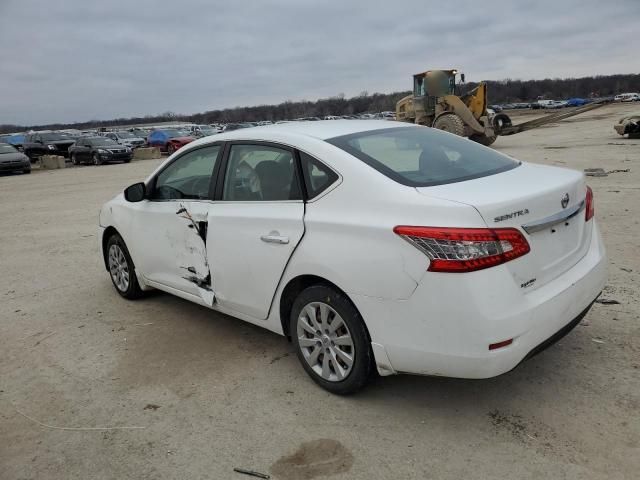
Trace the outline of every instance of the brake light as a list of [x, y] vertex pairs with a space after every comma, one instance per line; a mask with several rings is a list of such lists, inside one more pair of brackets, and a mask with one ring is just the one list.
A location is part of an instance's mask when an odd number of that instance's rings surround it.
[[589, 221], [593, 217], [595, 212], [594, 205], [593, 193], [591, 188], [587, 186], [585, 202], [585, 221]]
[[427, 271], [438, 272], [469, 272], [488, 268], [508, 262], [524, 255], [530, 251], [530, 247], [527, 241], [520, 231], [514, 228], [504, 228], [498, 229], [478, 228], [425, 227], [415, 226], [395, 226], [394, 232], [413, 245], [429, 257], [431, 261]]

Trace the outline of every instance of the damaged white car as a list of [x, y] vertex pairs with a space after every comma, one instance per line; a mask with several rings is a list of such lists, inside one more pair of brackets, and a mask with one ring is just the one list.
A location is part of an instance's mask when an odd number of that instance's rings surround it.
[[102, 208], [100, 215], [100, 238], [105, 265], [116, 289], [124, 298], [135, 299], [151, 288], [160, 289], [290, 337], [304, 370], [321, 386], [334, 393], [349, 393], [362, 388], [375, 370], [382, 375], [406, 373], [483, 379], [505, 373], [567, 333], [580, 321], [603, 288], [606, 278], [606, 254], [594, 217], [593, 196], [581, 172], [520, 162], [463, 138], [429, 128], [386, 121], [339, 121], [299, 122], [240, 130], [194, 141], [166, 160], [145, 182], [132, 185]]

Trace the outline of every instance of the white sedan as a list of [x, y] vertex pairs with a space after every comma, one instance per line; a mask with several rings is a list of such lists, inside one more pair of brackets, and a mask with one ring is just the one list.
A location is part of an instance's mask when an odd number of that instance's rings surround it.
[[105, 265], [119, 294], [132, 300], [150, 289], [159, 289], [290, 337], [303, 367], [315, 382], [333, 393], [350, 393], [362, 387], [376, 370], [380, 375], [401, 373], [483, 379], [505, 373], [570, 331], [587, 312], [606, 282], [606, 254], [594, 216], [593, 196], [581, 172], [517, 161], [466, 139], [426, 127], [386, 121], [333, 121], [290, 123], [240, 130], [194, 141], [167, 159], [145, 182], [132, 185], [101, 208], [100, 239]]

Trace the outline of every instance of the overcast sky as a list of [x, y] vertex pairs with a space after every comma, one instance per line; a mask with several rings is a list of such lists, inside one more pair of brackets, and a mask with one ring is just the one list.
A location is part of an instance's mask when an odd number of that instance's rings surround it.
[[281, 0], [0, 0], [0, 123], [36, 124], [106, 119], [166, 112], [193, 113], [222, 108], [326, 97], [342, 93], [350, 97], [366, 90], [371, 93], [410, 90], [412, 74], [428, 69], [454, 67], [466, 72], [467, 81], [510, 78], [522, 79], [640, 72], [638, 37], [640, 26], [640, 0], [469, 1]]

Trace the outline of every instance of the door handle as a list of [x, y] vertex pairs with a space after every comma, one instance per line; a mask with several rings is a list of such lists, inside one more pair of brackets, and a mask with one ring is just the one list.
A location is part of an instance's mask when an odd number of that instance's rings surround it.
[[278, 232], [273, 232], [268, 235], [263, 235], [259, 238], [264, 242], [268, 243], [283, 244], [288, 244], [289, 242], [289, 237], [285, 236], [281, 236], [276, 233]]

